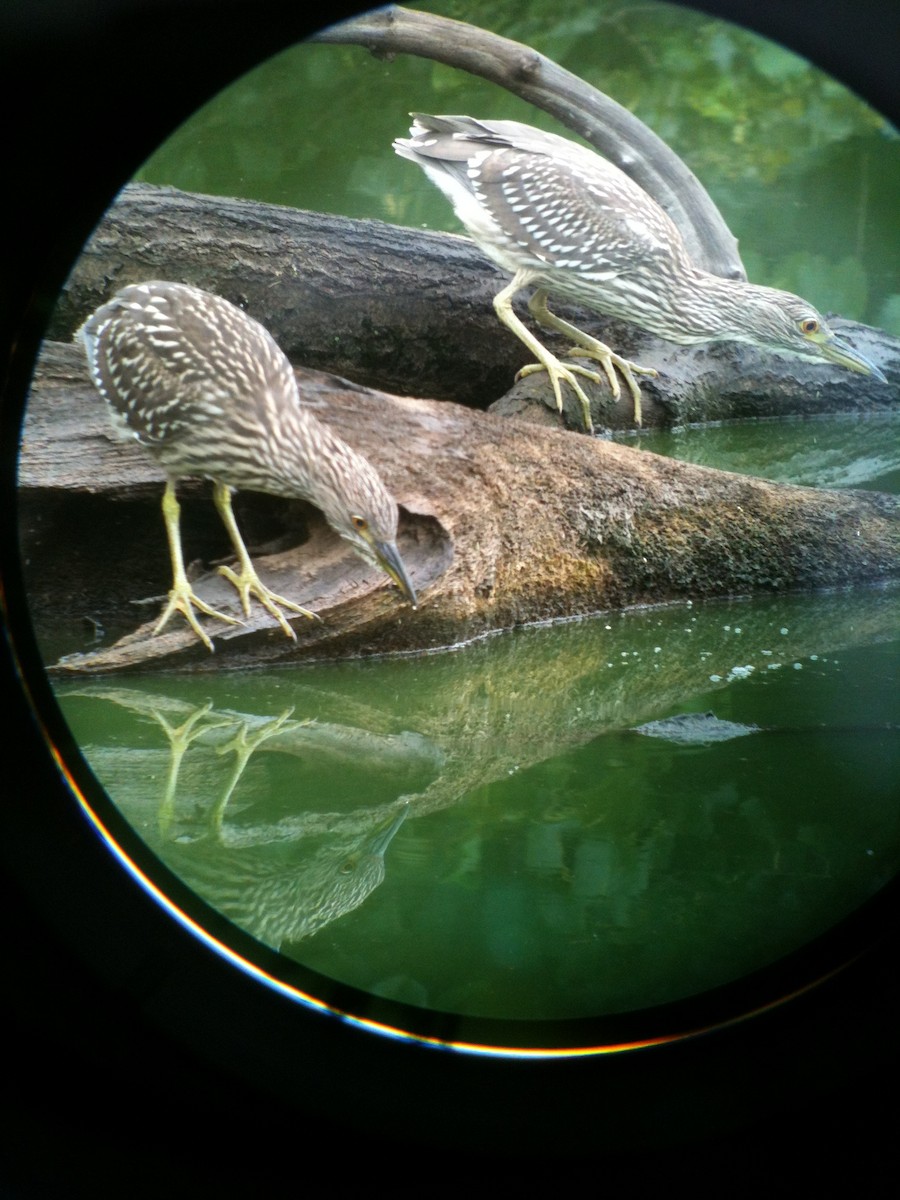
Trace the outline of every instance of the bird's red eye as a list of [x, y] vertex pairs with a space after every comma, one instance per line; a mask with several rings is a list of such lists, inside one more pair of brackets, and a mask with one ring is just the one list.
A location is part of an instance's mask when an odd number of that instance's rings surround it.
[[353, 516], [351, 519], [355, 528], [360, 531], [364, 531], [368, 528], [368, 523], [364, 517], [358, 516]]
[[810, 335], [818, 332], [820, 327], [819, 322], [815, 317], [808, 317], [800, 322], [800, 328], [803, 333], [807, 335]]

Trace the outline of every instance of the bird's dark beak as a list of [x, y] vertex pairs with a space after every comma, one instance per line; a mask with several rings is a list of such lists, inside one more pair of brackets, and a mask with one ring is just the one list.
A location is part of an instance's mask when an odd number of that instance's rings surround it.
[[379, 565], [390, 577], [413, 607], [417, 607], [417, 599], [415, 591], [396, 546], [393, 542], [375, 542], [373, 549]]
[[879, 368], [864, 356], [836, 338], [818, 343], [818, 348], [823, 357], [856, 372], [870, 375], [881, 382], [887, 382], [886, 378]]
[[392, 839], [403, 823], [409, 811], [409, 802], [407, 801], [397, 816], [382, 826], [375, 833], [368, 847], [368, 853], [374, 855], [383, 857]]

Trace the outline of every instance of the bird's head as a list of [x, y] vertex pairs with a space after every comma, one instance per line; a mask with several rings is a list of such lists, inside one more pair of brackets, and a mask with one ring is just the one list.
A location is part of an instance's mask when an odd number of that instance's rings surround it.
[[398, 510], [396, 503], [373, 466], [343, 442], [336, 445], [320, 466], [321, 494], [314, 497], [332, 526], [364, 560], [381, 569], [390, 577], [413, 607], [417, 604], [416, 594], [396, 545]]
[[824, 318], [810, 303], [795, 295], [774, 289], [747, 285], [748, 290], [742, 316], [743, 339], [767, 349], [784, 350], [810, 360], [832, 362], [857, 372], [870, 375], [882, 382], [887, 382], [881, 370], [867, 358], [836, 337]]

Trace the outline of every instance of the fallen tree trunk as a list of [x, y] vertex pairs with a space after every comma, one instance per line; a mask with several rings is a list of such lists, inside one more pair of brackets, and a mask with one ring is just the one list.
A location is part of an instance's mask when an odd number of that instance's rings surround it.
[[[537, 373], [512, 386], [516, 372], [530, 360], [527, 349], [498, 323], [491, 300], [507, 279], [468, 239], [242, 200], [196, 195], [148, 185], [129, 185], [110, 208], [73, 270], [47, 331], [48, 338], [68, 341], [89, 313], [125, 284], [156, 278], [193, 283], [239, 304], [268, 327], [293, 363], [345, 376], [363, 385], [399, 394], [433, 397], [558, 425], [559, 419], [547, 377]], [[740, 343], [678, 347], [626, 324], [561, 304], [558, 311], [632, 359], [659, 370], [659, 379], [642, 380], [645, 426], [734, 418], [887, 409], [896, 402], [896, 380], [900, 373], [900, 340], [866, 326], [835, 320], [836, 331], [880, 365], [894, 386], [837, 367], [764, 352]], [[608, 386], [588, 384], [597, 427], [630, 428], [634, 422], [630, 397], [612, 404]], [[567, 394], [566, 417], [574, 429], [583, 429], [580, 404]], [[563, 354], [566, 341], [549, 336], [546, 343]]]
[[[356, 558], [308, 505], [284, 505], [287, 543], [254, 554], [262, 575], [276, 590], [321, 613], [323, 624], [295, 619], [298, 643], [290, 642], [258, 605], [244, 626], [212, 629], [221, 652], [211, 656], [184, 623], [174, 622], [154, 638], [152, 620], [113, 646], [63, 660], [57, 669], [70, 674], [165, 665], [215, 669], [226, 655], [230, 666], [435, 648], [520, 624], [684, 597], [722, 596], [772, 590], [842, 586], [895, 573], [900, 545], [900, 501], [874, 493], [821, 491], [777, 484], [690, 465], [614, 444], [472, 411], [457, 404], [389, 395], [300, 368], [300, 392], [318, 415], [374, 462], [403, 508], [399, 545], [421, 599], [417, 611], [401, 604], [382, 576]], [[90, 385], [79, 348], [48, 344], [37, 371], [27, 416], [20, 468], [23, 559], [37, 621], [56, 610], [66, 594], [87, 614], [122, 609], [152, 577], [159, 591], [169, 584], [159, 509], [162, 475], [138, 446], [112, 441], [103, 404]], [[194, 584], [205, 600], [237, 616], [236, 595], [215, 573]], [[256, 514], [271, 538], [272, 512]], [[310, 537], [299, 546], [301, 521]], [[204, 541], [206, 562], [215, 554]]]

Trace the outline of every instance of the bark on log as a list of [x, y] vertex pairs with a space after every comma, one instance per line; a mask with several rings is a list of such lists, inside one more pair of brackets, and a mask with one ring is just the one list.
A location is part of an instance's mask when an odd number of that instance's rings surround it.
[[[220, 652], [210, 655], [186, 625], [174, 622], [155, 638], [151, 621], [110, 648], [68, 658], [56, 669], [68, 675], [166, 665], [202, 669], [368, 653], [431, 649], [524, 623], [679, 598], [846, 585], [895, 573], [900, 545], [900, 501], [884, 495], [791, 487], [689, 465], [614, 444], [477, 412], [452, 403], [387, 395], [303, 368], [297, 372], [302, 394], [320, 416], [375, 463], [404, 509], [399, 545], [421, 598], [417, 611], [401, 604], [382, 576], [362, 564], [307, 506], [293, 506], [292, 516], [306, 515], [310, 539], [302, 546], [295, 519], [290, 547], [254, 555], [262, 575], [278, 591], [323, 614], [323, 625], [296, 618], [297, 644], [290, 642], [258, 605], [246, 625], [213, 629]], [[154, 575], [158, 591], [169, 585], [158, 507], [162, 476], [138, 446], [111, 440], [103, 405], [90, 384], [79, 348], [48, 344], [39, 366], [28, 410], [20, 467], [23, 558], [37, 622], [73, 592], [87, 614], [141, 595], [138, 585]], [[214, 574], [195, 585], [208, 602], [236, 614], [236, 595]], [[265, 510], [266, 534], [271, 537], [273, 513]]]
[[[515, 373], [530, 360], [526, 348], [498, 323], [491, 301], [507, 279], [468, 239], [240, 200], [196, 195], [148, 185], [129, 185], [108, 212], [75, 267], [53, 315], [47, 337], [67, 341], [90, 312], [125, 284], [157, 277], [194, 283], [241, 305], [267, 326], [293, 363], [330, 372], [387, 392], [444, 399], [558, 426], [559, 418], [546, 376], [532, 374], [513, 386]], [[642, 380], [645, 426], [734, 418], [885, 409], [894, 404], [900, 369], [900, 340], [855, 322], [833, 321], [841, 336], [877, 362], [892, 382], [890, 386], [842, 368], [764, 352], [738, 343], [682, 347], [576, 307], [558, 305], [556, 310], [630, 358], [659, 370], [659, 379]], [[614, 405], [606, 385], [585, 384], [593, 400], [595, 427], [631, 428], [633, 407], [625, 395]], [[580, 405], [567, 393], [565, 419], [575, 429], [583, 428]], [[549, 336], [546, 344], [564, 354], [566, 341]]]

